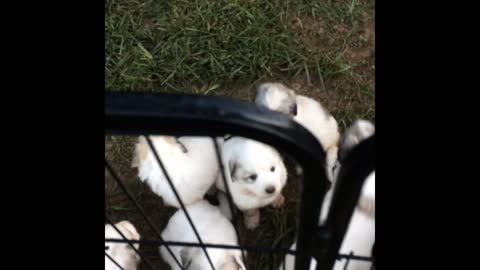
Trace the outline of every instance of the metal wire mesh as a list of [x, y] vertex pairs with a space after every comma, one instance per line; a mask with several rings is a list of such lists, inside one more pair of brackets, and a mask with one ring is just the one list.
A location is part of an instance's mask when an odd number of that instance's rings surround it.
[[[287, 254], [297, 256], [302, 256], [308, 259], [302, 264], [296, 262], [295, 269], [307, 269], [309, 259], [313, 256], [322, 263], [324, 260], [329, 267], [323, 268], [320, 263], [316, 269], [332, 269], [334, 260], [346, 260], [343, 269], [348, 269], [351, 260], [366, 261], [373, 261], [372, 257], [357, 256], [352, 253], [348, 254], [337, 254], [342, 239], [348, 226], [349, 217], [345, 218], [345, 215], [351, 216], [353, 210], [353, 206], [347, 207], [344, 215], [339, 215], [338, 222], [342, 222], [342, 227], [337, 234], [334, 244], [328, 245], [327, 241], [321, 243], [317, 243], [324, 256], [318, 255], [318, 249], [317, 250], [311, 245], [306, 245], [302, 244], [297, 250], [291, 250], [288, 248], [276, 248], [242, 244], [241, 238], [238, 229], [238, 221], [234, 209], [233, 198], [225, 174], [223, 166], [220, 148], [218, 142], [215, 138], [216, 132], [200, 131], [206, 135], [211, 135], [214, 144], [216, 157], [218, 162], [227, 197], [229, 208], [232, 214], [232, 219], [239, 245], [223, 245], [208, 243], [204, 242], [195, 225], [195, 221], [191, 218], [174, 185], [167, 169], [160, 157], [149, 136], [145, 136], [145, 134], [150, 134], [141, 129], [128, 128], [130, 133], [144, 134], [150, 150], [153, 154], [158, 165], [165, 176], [171, 189], [180, 205], [180, 209], [184, 212], [187, 219], [198, 241], [197, 243], [192, 243], [169, 241], [165, 241], [162, 237], [160, 231], [154, 224], [138, 201], [127, 188], [109, 162], [105, 159], [105, 164], [106, 168], [114, 180], [146, 222], [151, 229], [155, 232], [157, 239], [128, 240], [106, 214], [105, 216], [106, 222], [112, 226], [120, 234], [122, 239], [105, 239], [106, 245], [109, 243], [126, 243], [139, 255], [142, 262], [150, 269], [155, 269], [152, 263], [132, 244], [137, 244], [157, 247], [161, 246], [165, 246], [169, 253], [174, 259], [179, 269], [185, 269], [180, 258], [176, 258], [170, 247], [179, 246], [198, 247], [202, 249], [209, 263], [211, 269], [216, 270], [207, 250], [208, 249], [234, 249], [251, 252], [257, 252], [275, 254], [280, 254], [285, 258]], [[312, 226], [309, 228], [303, 228], [303, 237], [308, 236], [305, 231], [309, 232], [311, 238], [315, 238], [316, 234], [328, 233], [332, 226], [336, 225], [336, 213], [343, 211], [334, 198], [331, 209], [333, 209], [327, 220], [326, 232], [319, 230], [311, 230]], [[127, 122], [131, 121], [131, 117], [141, 115], [141, 112], [130, 111], [122, 112], [121, 117], [118, 118], [118, 114], [110, 112], [111, 116], [110, 120], [118, 124], [122, 125], [122, 121]], [[351, 195], [351, 200], [357, 199], [367, 171], [372, 171], [367, 168], [363, 171], [355, 172], [355, 166], [352, 167], [353, 175], [363, 179], [358, 180], [357, 191]], [[305, 205], [302, 206], [300, 217], [299, 230], [302, 231], [302, 225], [306, 227], [305, 218], [302, 219], [302, 212], [304, 217], [307, 216], [310, 220], [309, 225], [318, 222], [318, 216], [311, 216], [304, 214], [311, 211], [304, 211]], [[114, 263], [119, 269], [123, 269], [120, 264], [105, 251], [106, 258]], [[182, 114], [182, 119], [195, 119], [196, 114], [192, 112]], [[258, 125], [262, 126], [262, 123], [249, 122], [248, 125], [254, 129], [259, 129]], [[152, 115], [147, 114], [136, 120], [141, 122]], [[322, 172], [318, 174], [324, 174], [322, 170], [322, 166], [318, 166], [314, 169]], [[350, 177], [348, 172], [341, 172], [342, 177]], [[253, 133], [252, 139], [262, 138]], [[207, 131], [211, 126], [207, 125], [202, 127]], [[283, 265], [283, 269], [286, 269], [286, 263], [284, 258]], [[339, 190], [340, 193], [345, 188], [346, 183]], [[177, 131], [175, 135], [181, 135], [182, 131]], [[305, 177], [311, 176], [306, 170]], [[242, 252], [243, 259], [246, 263], [244, 252]], [[107, 109], [107, 121], [110, 114]], [[218, 116], [224, 117], [225, 114], [220, 113]], [[310, 199], [302, 198], [302, 202]], [[230, 119], [233, 123], [237, 119]], [[323, 239], [332, 239], [328, 236]], [[176, 115], [172, 111], [172, 117]], [[192, 132], [186, 132], [188, 136]], [[274, 144], [276, 141], [270, 138]], [[300, 159], [309, 157], [299, 157], [299, 161]], [[318, 241], [321, 242], [322, 237], [320, 237]], [[321, 189], [316, 192], [322, 193]], [[129, 99], [126, 97], [123, 102]], [[189, 107], [185, 103], [184, 107]], [[119, 133], [117, 128], [115, 133]], [[349, 166], [345, 166], [347, 171]], [[332, 250], [335, 254], [331, 254]]]

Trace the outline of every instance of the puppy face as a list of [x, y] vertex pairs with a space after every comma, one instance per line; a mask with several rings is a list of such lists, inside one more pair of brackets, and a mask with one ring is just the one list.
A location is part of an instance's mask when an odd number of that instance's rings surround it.
[[238, 154], [229, 161], [229, 169], [233, 185], [238, 187], [237, 191], [249, 196], [267, 199], [275, 197], [280, 193], [286, 183], [287, 175], [286, 168], [278, 152], [270, 146], [251, 140], [246, 140], [240, 149]]
[[263, 106], [271, 110], [280, 112], [288, 115], [297, 116], [297, 111], [296, 96], [294, 91], [279, 83], [263, 83], [258, 87], [257, 94], [255, 101], [257, 105]]
[[[128, 243], [106, 243], [106, 253], [111, 257], [126, 270], [133, 270], [137, 269], [137, 266], [140, 259], [138, 255], [132, 248]], [[130, 240], [139, 240], [140, 236], [133, 225], [127, 221], [121, 221], [115, 225], [126, 238]], [[123, 239], [123, 237], [117, 232], [113, 226], [109, 225], [105, 225], [105, 238], [118, 239]], [[109, 258], [105, 256], [105, 270], [115, 270], [119, 269]], [[134, 244], [135, 248], [139, 249], [138, 248], [138, 244]]]

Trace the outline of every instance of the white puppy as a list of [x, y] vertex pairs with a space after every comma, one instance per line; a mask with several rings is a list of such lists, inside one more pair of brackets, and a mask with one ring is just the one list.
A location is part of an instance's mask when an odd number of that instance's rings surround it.
[[[187, 211], [194, 223], [203, 243], [207, 244], [238, 245], [238, 241], [233, 226], [227, 218], [223, 216], [218, 208], [211, 205], [206, 201], [202, 200], [186, 207]], [[194, 243], [199, 243], [192, 228], [183, 211], [179, 209], [170, 219], [166, 227], [162, 233], [162, 237], [167, 241], [174, 241]], [[170, 246], [172, 252], [186, 270], [210, 270], [211, 268], [203, 249], [199, 247]], [[231, 249], [207, 248], [208, 254], [215, 268], [219, 270], [246, 270], [245, 266], [242, 260], [242, 255], [240, 250]], [[182, 269], [177, 264], [174, 259], [164, 246], [160, 246], [160, 252], [161, 256], [170, 266], [172, 270]]]
[[[351, 220], [339, 252], [343, 254], [348, 254], [352, 252], [356, 255], [370, 257], [375, 237], [375, 170], [365, 180], [357, 206], [354, 210]], [[335, 188], [336, 180], [341, 163], [352, 149], [362, 141], [372, 136], [375, 132], [375, 126], [370, 122], [366, 120], [357, 120], [346, 130], [341, 139], [339, 145], [339, 149], [338, 160], [333, 172], [334, 178], [333, 185], [326, 195], [319, 220], [319, 224], [323, 224], [326, 220]], [[372, 263], [355, 260], [350, 260], [348, 269], [357, 270], [370, 269]], [[293, 256], [287, 254], [286, 261], [287, 269], [293, 269]], [[334, 270], [339, 270], [344, 268], [346, 260], [336, 261], [334, 266]], [[310, 267], [316, 268], [316, 263], [313, 259]], [[292, 249], [296, 246], [294, 242]]]
[[295, 92], [284, 85], [280, 83], [262, 83], [257, 89], [257, 94], [255, 98], [255, 103], [259, 105], [263, 106], [271, 110], [277, 111], [292, 116], [296, 116], [298, 112], [297, 109], [296, 96]]
[[332, 187], [327, 193], [325, 197], [320, 220], [320, 223], [323, 223], [327, 216], [334, 189], [335, 189], [336, 180], [341, 167], [341, 162], [343, 162], [348, 153], [357, 145], [362, 141], [372, 136], [375, 132], [375, 126], [370, 121], [359, 119], [354, 122], [343, 134], [341, 138], [339, 143], [338, 158], [334, 167], [332, 171], [333, 178]]
[[[364, 183], [357, 206], [354, 210], [349, 226], [345, 235], [344, 240], [340, 249], [340, 253], [347, 254], [351, 252], [358, 256], [372, 257], [372, 248], [375, 241], [375, 170], [367, 178]], [[341, 163], [352, 149], [364, 140], [372, 136], [375, 132], [375, 126], [370, 122], [366, 120], [357, 120], [346, 130], [341, 139], [339, 146], [339, 159], [334, 171], [335, 181], [338, 174]], [[371, 268], [372, 263], [358, 260], [350, 260], [348, 268], [354, 270], [367, 270]], [[327, 195], [325, 202], [323, 218], [321, 222], [325, 221], [334, 188], [333, 186]], [[346, 263], [346, 260], [336, 261], [334, 270], [342, 269]]]
[[[243, 212], [245, 225], [249, 229], [254, 229], [259, 225], [260, 219], [260, 208], [271, 204], [274, 207], [281, 207], [285, 200], [281, 192], [287, 181], [287, 172], [285, 166], [279, 153], [272, 147], [254, 140], [238, 137], [232, 137], [224, 142], [222, 149], [222, 160], [225, 171], [226, 178], [235, 206]], [[226, 192], [223, 179], [220, 173], [215, 186], [221, 191]]]
[[[182, 137], [177, 140], [173, 137], [169, 136], [152, 136], [150, 137], [158, 155], [163, 163], [166, 170], [184, 204], [188, 205], [203, 199], [205, 194], [215, 182], [219, 169], [218, 163], [213, 142], [211, 138], [203, 137]], [[164, 202], [168, 205], [180, 208], [180, 205], [175, 196], [167, 180], [147, 142], [145, 137], [140, 137], [135, 150], [135, 156], [132, 163], [132, 167], [138, 167], [138, 175], [140, 179], [148, 184], [154, 193], [163, 198]]]
[[[138, 255], [131, 247], [128, 243], [114, 243], [110, 242], [104, 245], [108, 248], [105, 252], [121, 266], [124, 270], [136, 270], [140, 258]], [[140, 236], [133, 225], [127, 221], [122, 221], [115, 224], [115, 225], [125, 237], [129, 240], [140, 240]], [[105, 228], [105, 238], [116, 239], [124, 239], [115, 229], [112, 225], [106, 223]], [[120, 270], [120, 268], [105, 255], [105, 270]], [[138, 250], [138, 244], [133, 244]]]
[[[350, 252], [357, 256], [371, 257], [373, 245], [375, 241], [375, 171], [369, 175], [364, 184], [360, 198], [356, 208], [355, 209], [340, 249], [340, 254], [350, 254]], [[350, 260], [347, 269], [356, 270], [369, 270], [373, 266], [371, 262], [356, 260]], [[336, 261], [334, 270], [338, 270], [343, 269], [346, 262], [346, 260]]]
[[[359, 201], [356, 208], [355, 208], [343, 241], [339, 251], [339, 253], [349, 255], [352, 251], [355, 256], [372, 257], [372, 248], [375, 241], [375, 172], [372, 172], [365, 181]], [[347, 269], [352, 270], [370, 270], [372, 266], [371, 262], [350, 259]], [[288, 254], [285, 259], [285, 270], [294, 270], [294, 256]], [[342, 259], [335, 262], [333, 270], [339, 270], [344, 269], [346, 263], [346, 259]], [[316, 269], [316, 260], [312, 258], [310, 266], [310, 270]], [[295, 242], [290, 249], [294, 250], [296, 246]], [[278, 270], [283, 270], [283, 266], [282, 264]]]
[[344, 133], [341, 138], [339, 144], [338, 157], [335, 167], [334, 165], [333, 174], [335, 180], [338, 175], [339, 170], [341, 166], [341, 163], [345, 158], [348, 153], [351, 149], [362, 141], [372, 136], [375, 132], [375, 128], [374, 124], [367, 120], [358, 119], [354, 122]]
[[268, 109], [281, 112], [292, 116], [294, 120], [303, 126], [315, 136], [322, 146], [326, 154], [326, 165], [327, 175], [332, 182], [333, 180], [332, 170], [336, 162], [338, 149], [337, 145], [340, 138], [337, 121], [320, 103], [311, 98], [300, 95], [295, 95], [294, 91], [279, 83], [263, 83], [258, 88], [255, 103]]

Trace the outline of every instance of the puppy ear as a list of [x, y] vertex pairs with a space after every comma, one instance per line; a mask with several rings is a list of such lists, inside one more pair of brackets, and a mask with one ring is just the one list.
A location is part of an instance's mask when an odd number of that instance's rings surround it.
[[228, 164], [229, 166], [229, 170], [232, 181], [233, 182], [235, 181], [235, 177], [238, 167], [238, 165], [236, 161], [231, 159]]

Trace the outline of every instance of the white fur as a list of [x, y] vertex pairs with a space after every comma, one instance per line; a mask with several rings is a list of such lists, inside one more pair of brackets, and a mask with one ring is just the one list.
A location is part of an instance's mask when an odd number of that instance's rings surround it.
[[280, 83], [264, 83], [258, 86], [257, 93], [255, 100], [255, 103], [266, 108], [280, 112], [289, 115], [295, 114], [296, 109], [295, 92], [284, 85]]
[[[238, 242], [233, 225], [223, 216], [218, 208], [209, 204], [207, 201], [203, 200], [187, 206], [187, 211], [192, 219], [197, 230], [202, 240], [206, 244], [238, 245]], [[191, 226], [182, 210], [178, 210], [170, 219], [166, 227], [162, 233], [162, 237], [167, 241], [178, 241], [182, 242], [199, 243]], [[224, 270], [244, 270], [245, 268], [240, 250], [229, 249], [207, 248], [207, 251], [215, 269]], [[210, 270], [211, 268], [203, 250], [198, 247], [169, 246], [174, 255], [182, 264], [182, 266], [189, 264], [188, 270]], [[173, 258], [164, 246], [160, 246], [160, 252], [161, 256], [170, 266], [172, 270], [176, 270], [180, 269]]]
[[331, 187], [325, 195], [323, 202], [319, 220], [319, 225], [325, 224], [324, 223], [328, 215], [329, 209], [333, 195], [333, 192], [335, 188], [335, 183], [337, 182], [334, 182]]
[[227, 196], [224, 192], [217, 192], [217, 197], [219, 204], [219, 208], [221, 212], [227, 219], [232, 220], [233, 214], [229, 205], [229, 202]]
[[375, 128], [374, 124], [369, 121], [360, 119], [357, 120], [345, 131], [340, 140], [339, 145], [338, 157], [336, 165], [333, 171], [334, 180], [336, 179], [341, 166], [340, 159], [345, 157], [350, 150], [362, 141], [372, 136], [375, 132]]
[[[126, 270], [136, 270], [138, 263], [140, 259], [137, 253], [130, 247], [128, 243], [114, 243], [110, 242], [104, 244], [109, 248], [105, 252], [111, 257], [120, 265]], [[115, 224], [115, 225], [125, 237], [129, 240], [140, 240], [140, 236], [133, 225], [127, 221], [122, 221]], [[108, 224], [105, 227], [105, 238], [116, 239], [124, 239], [115, 229], [112, 225]], [[105, 257], [105, 270], [119, 270], [120, 268], [113, 263], [106, 255]], [[133, 244], [138, 250], [138, 244]]]
[[[218, 163], [213, 142], [211, 138], [201, 137], [182, 137], [178, 139], [187, 149], [186, 154], [182, 149], [178, 143], [176, 143], [174, 138], [167, 136], [150, 136], [151, 139], [158, 155], [163, 163], [180, 197], [185, 205], [191, 204], [203, 199], [204, 196], [210, 188], [215, 182], [219, 170]], [[154, 193], [162, 197], [166, 204], [172, 206], [179, 208], [180, 205], [175, 196], [153, 153], [150, 149], [144, 137], [140, 137], [137, 148], [134, 166], [138, 166], [138, 175], [140, 179], [148, 184]]]
[[[334, 177], [332, 173], [337, 157], [337, 145], [340, 138], [337, 121], [320, 103], [311, 98], [300, 95], [295, 96], [294, 91], [279, 83], [265, 83], [259, 86], [255, 101], [257, 105], [263, 106], [272, 110], [290, 114], [294, 120], [303, 126], [315, 136], [322, 146], [326, 154], [326, 165], [327, 175], [332, 182]], [[296, 104], [297, 110], [297, 115], [289, 113], [290, 109], [292, 103]]]
[[[351, 220], [340, 249], [338, 253], [347, 255], [351, 252], [357, 256], [372, 257], [372, 248], [375, 241], [375, 218], [366, 215], [357, 208], [356, 208], [353, 213]], [[375, 172], [372, 172], [365, 181], [361, 194], [361, 198], [367, 198], [375, 201]], [[370, 270], [372, 265], [371, 262], [356, 260], [351, 259], [347, 268], [349, 270]], [[286, 255], [285, 262], [285, 270], [293, 270], [294, 264], [294, 256], [290, 255]], [[343, 270], [347, 260], [342, 259], [335, 262], [333, 270]], [[316, 260], [312, 258], [310, 266], [310, 270], [316, 269]], [[295, 242], [290, 249], [295, 250], [296, 244]], [[283, 270], [283, 266], [282, 264], [278, 270]]]
[[[281, 266], [280, 264], [279, 270], [284, 270], [282, 269], [289, 270], [293, 270], [294, 268], [295, 256], [293, 255], [287, 254], [285, 260], [284, 259], [285, 265], [285, 269], [282, 262]], [[309, 270], [315, 270], [316, 266], [316, 260], [313, 258], [311, 258], [311, 260]], [[296, 250], [296, 242], [294, 242], [292, 246], [291, 245], [290, 250]]]
[[[375, 218], [370, 217], [356, 208], [354, 212], [340, 249], [340, 254], [348, 254], [351, 252], [358, 256], [372, 257], [372, 248], [375, 241]], [[368, 198], [375, 201], [375, 171], [367, 178], [362, 190], [361, 197]], [[355, 260], [350, 260], [348, 267], [349, 270], [370, 270], [372, 263], [370, 262]], [[342, 270], [346, 262], [346, 260], [336, 261], [334, 270]]]
[[[275, 149], [265, 144], [253, 140], [240, 137], [233, 137], [225, 142], [222, 149], [223, 164], [229, 187], [235, 205], [242, 211], [260, 208], [270, 204], [279, 196], [287, 180], [287, 171], [280, 155]], [[226, 192], [223, 180], [220, 173], [215, 184], [220, 191]], [[269, 187], [275, 187], [275, 192], [270, 194], [265, 191]], [[253, 174], [257, 174], [257, 178], [253, 181], [248, 178]], [[235, 168], [234, 176], [231, 174]], [[273, 166], [275, 171], [270, 171]]]
[[318, 102], [308, 97], [297, 95], [296, 99], [298, 114], [293, 118], [299, 123], [312, 133], [318, 140], [322, 146], [326, 154], [326, 165], [327, 175], [332, 182], [333, 178], [332, 172], [337, 158], [338, 147], [337, 146], [340, 136], [336, 119]]
[[372, 136], [375, 132], [375, 126], [370, 121], [359, 119], [354, 122], [343, 134], [340, 140], [339, 145], [338, 158], [335, 165], [332, 173], [333, 177], [332, 186], [330, 190], [327, 193], [325, 197], [320, 220], [320, 223], [323, 223], [327, 216], [330, 204], [332, 197], [332, 193], [335, 188], [336, 181], [341, 167], [341, 163], [339, 159], [344, 157], [357, 145], [362, 141]]
[[[356, 255], [370, 257], [375, 239], [375, 219], [361, 212], [357, 207], [354, 211], [348, 228], [345, 235], [344, 240], [339, 251], [342, 254], [348, 254], [352, 252]], [[340, 149], [345, 156], [352, 148], [375, 133], [375, 127], [371, 122], [364, 120], [357, 120], [346, 130], [341, 139], [340, 144]], [[341, 163], [337, 163], [334, 173], [334, 179], [332, 187], [326, 194], [322, 208], [321, 215], [319, 219], [319, 224], [323, 224], [326, 220], [335, 188], [336, 180]], [[369, 199], [375, 201], [375, 171], [366, 178], [362, 189], [360, 199]], [[372, 263], [356, 260], [350, 260], [348, 270], [369, 270]], [[286, 261], [286, 270], [293, 269], [294, 257], [287, 254]], [[347, 260], [341, 260], [335, 262], [334, 270], [342, 270]], [[316, 262], [313, 258], [310, 269], [316, 268]], [[296, 243], [291, 247], [294, 248]]]

